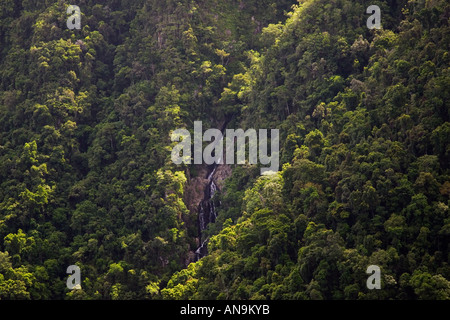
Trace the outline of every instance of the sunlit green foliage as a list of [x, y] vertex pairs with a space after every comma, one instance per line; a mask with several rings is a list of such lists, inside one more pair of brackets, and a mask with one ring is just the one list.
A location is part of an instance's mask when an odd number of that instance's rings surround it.
[[[87, 0], [81, 4], [82, 30], [66, 29], [68, 1], [5, 0], [0, 2], [0, 299], [450, 299], [450, 201], [449, 44], [448, 4], [445, 0], [429, 1], [272, 0], [230, 1]], [[207, 228], [209, 254], [194, 264], [193, 253], [198, 244], [197, 214], [188, 209], [185, 190], [199, 168], [174, 165], [170, 160], [170, 133], [177, 128], [191, 128], [198, 119], [207, 126], [219, 128], [227, 121], [236, 128], [280, 128], [280, 173], [260, 178], [257, 166], [236, 165], [216, 200], [221, 203], [217, 222]], [[67, 266], [75, 264], [82, 269], [82, 290], [69, 291], [65, 285]], [[365, 269], [373, 263], [382, 269], [382, 290], [367, 290]], [[366, 29], [366, 9], [370, 4], [378, 4], [382, 11], [382, 30]]]

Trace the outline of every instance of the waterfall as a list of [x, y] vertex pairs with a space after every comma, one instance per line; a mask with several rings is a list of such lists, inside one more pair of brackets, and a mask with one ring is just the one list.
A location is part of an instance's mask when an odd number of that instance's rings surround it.
[[207, 244], [208, 238], [203, 239], [203, 232], [207, 227], [209, 223], [214, 223], [217, 218], [217, 211], [214, 203], [213, 198], [218, 189], [216, 184], [213, 178], [215, 172], [217, 168], [217, 164], [214, 164], [212, 169], [207, 178], [208, 181], [207, 186], [205, 189], [205, 194], [204, 199], [200, 202], [198, 212], [199, 236], [201, 245], [200, 245], [195, 252], [196, 256], [196, 260], [198, 260], [207, 254]]
[[[203, 257], [207, 254], [207, 247], [208, 237], [205, 239], [203, 239], [203, 232], [207, 227], [209, 223], [215, 223], [217, 216], [217, 210], [213, 201], [213, 197], [218, 190], [218, 188], [214, 180], [214, 175], [218, 166], [223, 163], [222, 162], [223, 155], [222, 157], [218, 158], [216, 163], [211, 164], [212, 168], [207, 177], [207, 183], [203, 200], [200, 202], [198, 210], [198, 222], [200, 245], [195, 252], [196, 261]], [[221, 131], [224, 132], [226, 126], [229, 120], [228, 119], [223, 126]], [[222, 138], [217, 142], [221, 142], [223, 140], [223, 136]]]

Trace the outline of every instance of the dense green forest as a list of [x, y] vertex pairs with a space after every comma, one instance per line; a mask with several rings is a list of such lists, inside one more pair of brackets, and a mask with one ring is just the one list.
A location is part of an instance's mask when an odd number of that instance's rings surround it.
[[[163, 1], [153, 0], [1, 0], [0, 5], [0, 299], [436, 299], [450, 299], [450, 121], [449, 117], [450, 73], [450, 4], [445, 0], [278, 0], [176, 0]], [[208, 253], [197, 261], [193, 254], [199, 245], [198, 214], [189, 191], [206, 169], [200, 165], [175, 165], [171, 160], [171, 133], [178, 128], [192, 129], [196, 120], [210, 127], [280, 129], [280, 172], [261, 176], [258, 165], [232, 165], [214, 198], [219, 216], [203, 233], [208, 237]], [[366, 288], [368, 265], [378, 265], [381, 270], [381, 291]], [[72, 264], [81, 267], [81, 289], [68, 290], [66, 268]], [[81, 12], [81, 30], [66, 28], [68, 5], [79, 5]], [[380, 6], [382, 29], [370, 29], [366, 26], [368, 5]]]

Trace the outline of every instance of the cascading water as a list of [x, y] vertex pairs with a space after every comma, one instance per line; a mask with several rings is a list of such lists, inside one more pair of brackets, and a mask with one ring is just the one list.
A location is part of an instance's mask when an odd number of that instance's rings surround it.
[[200, 245], [195, 252], [196, 256], [196, 260], [198, 260], [207, 254], [207, 249], [206, 245], [209, 238], [203, 239], [203, 232], [207, 227], [209, 223], [215, 223], [217, 216], [217, 211], [213, 199], [214, 196], [217, 191], [217, 186], [213, 178], [215, 172], [217, 168], [217, 164], [213, 164], [213, 168], [207, 178], [208, 182], [207, 186], [205, 189], [205, 195], [204, 199], [200, 203], [198, 212], [199, 230]]
[[[222, 157], [218, 158], [217, 161], [210, 166], [210, 171], [207, 177], [207, 186], [206, 186], [203, 200], [200, 202], [198, 210], [199, 236], [199, 241], [200, 245], [195, 252], [195, 256], [197, 261], [203, 257], [207, 254], [207, 247], [208, 237], [203, 239], [204, 235], [203, 232], [207, 227], [209, 223], [214, 223], [217, 218], [217, 209], [214, 203], [213, 198], [218, 190], [217, 184], [214, 180], [214, 175], [219, 165], [223, 164], [224, 154], [225, 156], [225, 149]], [[231, 118], [230, 118], [225, 121], [222, 127], [221, 132], [223, 133], [225, 129]], [[222, 142], [223, 138], [222, 138], [217, 142]], [[221, 204], [219, 201], [219, 205]]]
[[217, 212], [216, 207], [214, 203], [213, 198], [218, 189], [218, 188], [214, 180], [214, 175], [219, 164], [221, 164], [222, 158], [219, 158], [217, 163], [211, 164], [212, 168], [207, 178], [207, 186], [205, 189], [204, 199], [200, 202], [198, 211], [199, 233], [200, 245], [195, 252], [196, 259], [197, 261], [201, 258], [207, 254], [207, 244], [208, 238], [203, 239], [203, 231], [207, 228], [208, 224], [216, 222], [217, 216]]

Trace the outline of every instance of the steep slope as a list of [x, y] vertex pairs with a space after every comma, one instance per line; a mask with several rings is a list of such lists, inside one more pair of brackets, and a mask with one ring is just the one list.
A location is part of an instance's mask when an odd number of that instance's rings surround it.
[[[450, 299], [449, 140], [449, 4], [443, 0], [425, 1], [273, 0], [227, 1], [88, 0], [81, 2], [82, 30], [66, 28], [68, 1], [9, 0], [0, 2], [0, 299]], [[280, 173], [262, 178], [257, 165], [236, 165], [214, 200], [220, 203], [216, 222], [201, 232], [208, 240], [208, 254], [196, 263], [192, 254], [199, 246], [198, 214], [191, 190], [202, 192], [205, 166], [177, 166], [172, 163], [170, 132], [181, 127], [191, 130], [195, 121], [202, 120], [205, 128], [221, 128], [226, 120], [231, 128], [281, 129]], [[366, 8], [374, 3], [382, 9], [382, 30], [368, 30]], [[78, 265], [82, 273], [81, 291], [66, 289], [67, 266]], [[367, 290], [367, 266], [380, 266], [383, 290]]]

